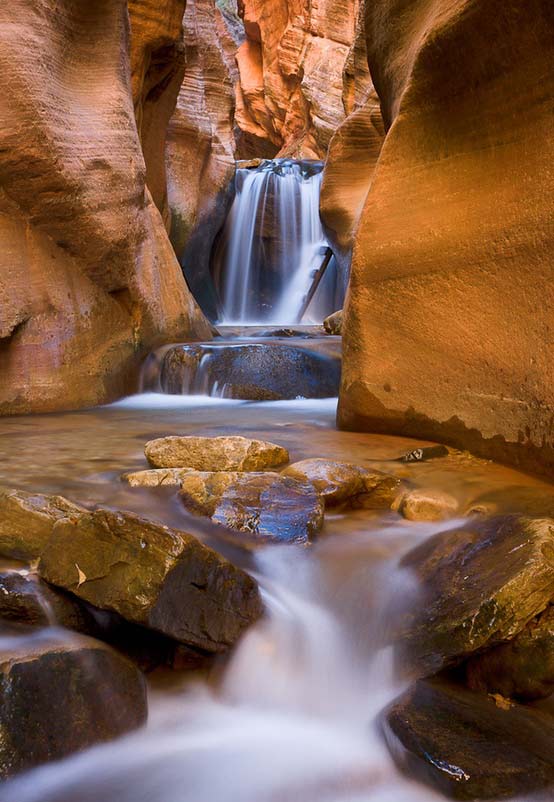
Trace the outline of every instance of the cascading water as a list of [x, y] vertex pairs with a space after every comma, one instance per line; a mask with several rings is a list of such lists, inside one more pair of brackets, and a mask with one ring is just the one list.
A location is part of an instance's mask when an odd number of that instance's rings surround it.
[[[215, 278], [219, 291], [223, 311], [220, 323], [233, 324], [273, 323], [279, 325], [299, 323], [304, 303], [317, 271], [322, 264], [328, 247], [319, 216], [319, 203], [323, 166], [322, 162], [276, 160], [262, 162], [256, 169], [238, 167], [235, 180], [236, 196], [226, 223], [215, 259]], [[343, 305], [337, 286], [336, 263], [333, 259], [302, 321], [319, 324], [324, 317]]]

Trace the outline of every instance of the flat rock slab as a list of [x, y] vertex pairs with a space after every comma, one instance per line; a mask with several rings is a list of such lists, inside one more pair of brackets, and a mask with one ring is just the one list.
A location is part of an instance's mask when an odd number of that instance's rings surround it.
[[215, 522], [228, 528], [248, 533], [265, 541], [292, 543], [305, 543], [321, 529], [323, 522], [324, 504], [312, 484], [271, 472], [237, 473], [216, 473], [198, 472], [189, 474], [183, 479], [180, 498], [186, 508], [193, 513], [208, 516]]
[[290, 460], [286, 449], [278, 445], [258, 440], [254, 440], [239, 436], [221, 437], [170, 436], [148, 442], [145, 447], [145, 454], [151, 466], [155, 468], [186, 468], [202, 471], [258, 471], [283, 465]]
[[50, 496], [13, 490], [0, 493], [0, 556], [29, 562], [38, 558], [51, 535], [54, 524], [60, 519], [83, 512], [83, 508], [59, 496]]
[[536, 616], [546, 608], [554, 597], [554, 520], [506, 516], [487, 519], [475, 519], [460, 528], [437, 534], [407, 554], [400, 563], [418, 580], [419, 590], [416, 600], [410, 600], [400, 625], [399, 656], [417, 669], [420, 674], [434, 673], [475, 653], [512, 639]]
[[388, 746], [397, 764], [407, 773], [431, 785], [449, 797], [464, 800], [503, 798], [544, 788], [554, 783], [554, 718], [543, 712], [517, 705], [500, 708], [490, 698], [440, 680], [421, 680], [387, 709], [383, 716], [383, 725]]
[[398, 493], [401, 481], [395, 477], [377, 471], [369, 470], [351, 463], [341, 462], [318, 458], [313, 458], [294, 463], [285, 469], [281, 475], [291, 477], [303, 482], [310, 482], [324, 501], [325, 505], [331, 507], [346, 503], [358, 507], [384, 509], [390, 508]]
[[38, 569], [41, 576], [49, 582], [70, 591], [96, 607], [117, 612], [128, 621], [151, 628], [188, 645], [209, 652], [222, 652], [234, 644], [246, 627], [260, 616], [262, 609], [257, 585], [252, 578], [189, 534], [160, 525], [131, 514], [100, 510], [58, 521], [42, 554]]
[[131, 662], [101, 642], [79, 635], [50, 634], [52, 635], [10, 638], [0, 643], [0, 777], [5, 778], [45, 762], [58, 759], [102, 741], [110, 740], [142, 725], [147, 718], [146, 686], [143, 676]]

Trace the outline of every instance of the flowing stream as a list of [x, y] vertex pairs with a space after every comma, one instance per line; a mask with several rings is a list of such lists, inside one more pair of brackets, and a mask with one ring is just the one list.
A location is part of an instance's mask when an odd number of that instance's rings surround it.
[[222, 323], [229, 325], [267, 323], [286, 325], [302, 322], [320, 323], [324, 317], [342, 306], [342, 297], [337, 287], [336, 262], [332, 261], [306, 314], [302, 316], [302, 307], [315, 275], [322, 263], [328, 247], [320, 219], [319, 204], [323, 164], [318, 162], [276, 160], [263, 162], [256, 168], [237, 168], [235, 182], [235, 198], [226, 222], [216, 257], [216, 277], [223, 309]]
[[0, 425], [4, 453], [0, 466], [0, 484], [61, 494], [87, 505], [100, 503], [141, 513], [192, 532], [215, 545], [257, 577], [268, 613], [244, 638], [230, 659], [209, 676], [153, 674], [151, 678], [150, 721], [144, 730], [55, 764], [44, 766], [0, 788], [0, 802], [265, 802], [429, 802], [440, 798], [427, 788], [402, 777], [393, 766], [379, 731], [379, 713], [409, 680], [393, 673], [389, 651], [384, 647], [391, 608], [417, 592], [409, 577], [397, 569], [399, 555], [446, 524], [416, 524], [403, 521], [395, 514], [357, 510], [328, 513], [323, 533], [311, 548], [271, 546], [251, 554], [218, 538], [217, 528], [183, 512], [170, 488], [130, 488], [119, 481], [120, 472], [144, 467], [143, 442], [164, 434], [206, 434], [237, 433], [270, 439], [288, 447], [293, 461], [312, 456], [345, 459], [397, 473], [418, 485], [438, 487], [457, 496], [462, 510], [485, 493], [508, 501], [515, 491], [553, 495], [551, 487], [517, 472], [463, 455], [443, 466], [431, 462], [406, 467], [391, 460], [421, 443], [407, 439], [336, 431], [334, 424], [336, 399], [256, 403], [150, 393], [108, 407], [72, 413], [2, 419]]

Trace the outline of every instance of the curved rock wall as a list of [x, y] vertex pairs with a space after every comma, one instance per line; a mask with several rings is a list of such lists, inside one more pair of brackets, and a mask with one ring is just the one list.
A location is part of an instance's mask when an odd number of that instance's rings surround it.
[[345, 313], [344, 365], [339, 417], [340, 426], [435, 438], [492, 457], [542, 471], [554, 466], [554, 370], [552, 358], [554, 291], [554, 224], [550, 202], [554, 188], [552, 120], [554, 116], [554, 19], [550, 0], [509, 3], [493, 0], [374, 0], [366, 6], [366, 30], [369, 65], [389, 130], [373, 178], [356, 237], [350, 291]]
[[207, 334], [206, 324], [187, 290], [159, 213], [146, 186], [146, 167], [136, 127], [130, 81], [128, 13], [125, 0], [32, 0], [14, 0], [0, 9], [0, 299], [0, 412], [9, 413], [67, 408], [105, 402], [132, 389], [142, 355], [165, 340]]

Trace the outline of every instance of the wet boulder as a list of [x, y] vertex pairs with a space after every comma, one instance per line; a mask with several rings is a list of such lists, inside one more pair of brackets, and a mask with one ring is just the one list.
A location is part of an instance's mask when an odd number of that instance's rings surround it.
[[506, 516], [487, 519], [473, 519], [462, 527], [440, 533], [430, 538], [407, 554], [400, 563], [417, 580], [416, 598], [408, 598], [399, 623], [398, 644], [401, 661], [415, 667], [420, 674], [430, 674], [479, 652], [512, 639], [554, 599], [554, 520]]
[[432, 489], [415, 489], [404, 494], [399, 501], [398, 508], [399, 513], [407, 520], [416, 522], [421, 521], [433, 522], [445, 520], [455, 517], [458, 512], [459, 506], [458, 501], [448, 493]]
[[14, 637], [0, 641], [0, 778], [5, 778], [45, 762], [59, 759], [100, 742], [110, 740], [142, 725], [147, 717], [146, 687], [143, 676], [131, 662], [101, 642], [84, 636], [52, 630], [24, 637]]
[[550, 605], [545, 611], [531, 621], [513, 640], [470, 658], [465, 667], [467, 683], [470, 688], [484, 692], [527, 701], [547, 697], [554, 692], [554, 606]]
[[274, 340], [236, 344], [179, 345], [171, 349], [165, 354], [160, 375], [160, 386], [164, 392], [178, 394], [205, 394], [226, 398], [258, 401], [302, 398], [324, 398], [337, 396], [340, 382], [341, 364], [340, 346], [334, 347], [329, 343], [321, 344], [310, 342], [309, 338], [296, 343]]
[[30, 562], [39, 557], [52, 532], [54, 524], [60, 519], [81, 513], [84, 509], [59, 496], [52, 496], [12, 490], [0, 492], [0, 556]]
[[378, 509], [390, 508], [399, 491], [400, 479], [374, 470], [369, 470], [351, 463], [340, 462], [324, 459], [314, 458], [295, 463], [286, 468], [281, 475], [291, 477], [303, 482], [310, 482], [322, 498], [326, 506], [331, 507], [347, 503], [351, 506]]
[[386, 710], [383, 716], [383, 726], [387, 743], [395, 761], [404, 772], [427, 783], [449, 797], [462, 800], [498, 799], [542, 789], [554, 783], [554, 718], [548, 714], [519, 705], [498, 705], [490, 698], [440, 680], [420, 680]]
[[342, 335], [343, 315], [343, 310], [339, 310], [334, 313], [330, 315], [324, 320], [323, 325], [326, 332], [331, 335]]
[[322, 529], [324, 505], [312, 484], [271, 472], [239, 473], [213, 473], [199, 472], [190, 474], [183, 479], [180, 498], [187, 510], [196, 514], [208, 516], [216, 523], [231, 529], [247, 533], [266, 542], [305, 543]]
[[222, 652], [234, 644], [241, 634], [262, 613], [258, 587], [252, 578], [189, 534], [160, 525], [131, 514], [99, 509], [93, 512], [58, 521], [42, 554], [38, 569], [41, 576], [52, 584], [65, 589], [98, 608], [116, 612], [128, 621], [160, 632], [178, 641], [207, 652]]
[[182, 480], [187, 473], [189, 473], [190, 469], [176, 468], [161, 468], [127, 473], [122, 475], [121, 479], [132, 487], [150, 487], [173, 486], [180, 486]]
[[145, 454], [150, 465], [155, 468], [186, 468], [202, 471], [258, 471], [279, 466], [288, 462], [289, 456], [286, 449], [276, 444], [238, 436], [221, 437], [169, 436], [148, 442], [145, 447]]

